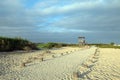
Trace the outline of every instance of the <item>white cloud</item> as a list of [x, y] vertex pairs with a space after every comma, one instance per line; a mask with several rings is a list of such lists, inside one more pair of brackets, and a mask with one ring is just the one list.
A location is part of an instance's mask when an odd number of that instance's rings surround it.
[[[38, 4], [35, 5], [37, 6], [33, 9], [36, 9], [37, 13], [40, 13], [41, 16], [41, 14], [44, 15], [53, 15], [68, 14], [73, 13], [74, 14], [76, 12], [80, 11], [95, 10], [100, 9], [107, 10], [116, 8], [120, 8], [120, 4], [119, 6], [120, 1], [117, 0], [113, 1], [103, 0], [105, 1], [99, 0], [90, 0], [88, 1], [82, 1], [84, 2], [78, 1], [74, 1], [74, 3], [68, 4], [61, 6], [58, 2], [57, 4], [58, 1], [53, 3], [52, 1], [45, 2], [42, 2], [38, 3], [42, 6], [38, 6]], [[47, 3], [49, 2], [49, 4]]]
[[[28, 8], [23, 3], [24, 0], [14, 0], [16, 1], [10, 0], [3, 0], [1, 1], [0, 2], [0, 35], [11, 35], [9, 34], [16, 36], [19, 34], [21, 36], [27, 37], [27, 35], [30, 39], [30, 36], [39, 37], [44, 39], [46, 38], [42, 36], [46, 36], [50, 34], [55, 37], [57, 38], [59, 36], [65, 36], [74, 33], [75, 37], [79, 36], [79, 34], [83, 35], [85, 34], [86, 36], [90, 34], [95, 33], [96, 35], [100, 35], [102, 33], [109, 35], [113, 35], [120, 34], [118, 31], [120, 30], [120, 10], [120, 0], [68, 0], [52, 0], [54, 1], [46, 0], [42, 0]], [[56, 33], [58, 34], [53, 34]], [[62, 34], [64, 35], [59, 35]], [[70, 35], [69, 38], [71, 37]]]

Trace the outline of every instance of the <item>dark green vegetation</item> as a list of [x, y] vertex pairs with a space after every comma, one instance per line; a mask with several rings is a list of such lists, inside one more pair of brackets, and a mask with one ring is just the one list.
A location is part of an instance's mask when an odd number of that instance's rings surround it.
[[[59, 43], [55, 43], [51, 42], [47, 43], [33, 43], [25, 39], [19, 38], [14, 38], [0, 37], [0, 52], [7, 51], [21, 50], [30, 51], [30, 50], [45, 49], [57, 48], [66, 47], [78, 47], [78, 44], [73, 44]], [[120, 48], [120, 46], [116, 46], [115, 47], [114, 42], [109, 43], [111, 44], [101, 44], [103, 43], [97, 44], [88, 44], [86, 45], [93, 46], [94, 45], [101, 48]]]
[[37, 49], [36, 44], [24, 39], [20, 38], [10, 38], [4, 37], [0, 37], [0, 50], [1, 52], [5, 51], [9, 51], [20, 50], [27, 50], [28, 51], [33, 49]]
[[60, 43], [54, 43], [50, 42], [48, 43], [40, 43], [38, 44], [38, 48], [43, 49], [48, 49], [55, 48], [68, 47], [66, 46], [76, 47], [79, 45], [77, 44], [72, 44]]
[[69, 46], [74, 47], [79, 46], [77, 44], [73, 44], [59, 43], [51, 43], [53, 42], [45, 43], [33, 43], [25, 39], [19, 38], [12, 38], [4, 37], [0, 37], [0, 52], [8, 51], [23, 50], [27, 51], [40, 49], [44, 49], [59, 48]]

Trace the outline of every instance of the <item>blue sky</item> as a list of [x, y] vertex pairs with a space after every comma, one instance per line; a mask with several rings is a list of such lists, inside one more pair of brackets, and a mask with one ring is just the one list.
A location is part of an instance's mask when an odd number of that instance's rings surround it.
[[108, 43], [113, 42], [120, 43], [120, 0], [13, 0], [3, 0], [1, 1], [0, 2], [0, 36], [15, 37], [22, 37], [30, 40], [36, 42], [59, 42], [76, 43], [78, 42], [77, 38], [80, 36], [85, 36], [88, 43]]

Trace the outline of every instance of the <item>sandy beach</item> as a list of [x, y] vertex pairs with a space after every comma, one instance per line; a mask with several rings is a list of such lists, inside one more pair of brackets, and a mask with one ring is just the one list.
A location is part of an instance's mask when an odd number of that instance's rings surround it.
[[120, 80], [120, 0], [0, 0], [0, 80]]
[[[95, 48], [86, 49], [76, 48], [72, 47], [74, 48], [68, 47], [63, 47], [63, 48], [51, 50], [40, 51], [22, 54], [17, 53], [6, 54], [8, 53], [1, 54], [0, 63], [1, 63], [0, 68], [1, 66], [0, 75], [0, 79], [3, 80], [36, 80], [58, 80], [63, 79], [65, 80], [71, 76], [72, 76], [73, 71], [75, 71], [77, 66], [87, 59], [89, 55], [93, 54], [95, 50]], [[25, 63], [24, 66], [21, 64]], [[40, 59], [43, 58], [43, 61]]]
[[0, 56], [0, 80], [119, 80], [120, 78], [120, 53], [120, 49], [104, 48], [98, 48], [94, 47], [81, 49], [82, 48], [66, 47], [62, 47], [64, 48], [49, 50], [44, 50], [26, 53], [10, 53], [12, 54], [4, 53], [5, 54], [1, 53]]
[[81, 64], [79, 67], [76, 76], [77, 74], [77, 80], [120, 80], [120, 49], [106, 48], [100, 48], [97, 52], [97, 53], [93, 55], [84, 62], [82, 66]]

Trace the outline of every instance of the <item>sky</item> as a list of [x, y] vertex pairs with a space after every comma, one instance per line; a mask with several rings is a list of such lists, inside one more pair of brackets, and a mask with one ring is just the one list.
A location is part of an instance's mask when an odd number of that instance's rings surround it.
[[0, 36], [13, 37], [21, 37], [29, 40], [35, 42], [54, 42], [73, 43], [78, 43], [78, 38], [79, 36], [83, 36], [86, 38], [86, 42], [89, 43], [109, 43], [111, 42], [120, 43], [120, 0], [1, 0], [0, 3]]

